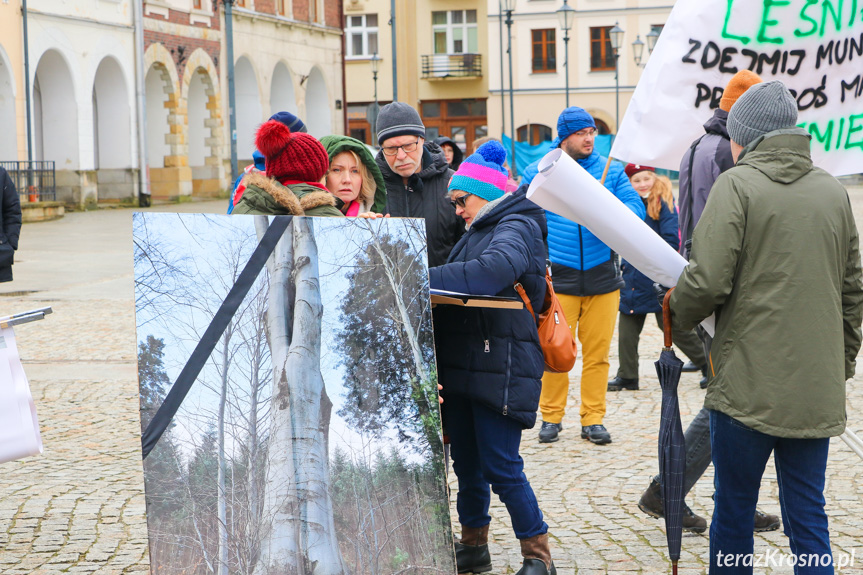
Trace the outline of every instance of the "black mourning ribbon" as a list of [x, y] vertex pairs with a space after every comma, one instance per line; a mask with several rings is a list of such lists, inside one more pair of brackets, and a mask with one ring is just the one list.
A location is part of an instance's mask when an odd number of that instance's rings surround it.
[[142, 455], [145, 460], [170, 423], [201, 371], [228, 325], [251, 288], [270, 255], [290, 224], [293, 216], [276, 216], [231, 289], [155, 415], [142, 435]]

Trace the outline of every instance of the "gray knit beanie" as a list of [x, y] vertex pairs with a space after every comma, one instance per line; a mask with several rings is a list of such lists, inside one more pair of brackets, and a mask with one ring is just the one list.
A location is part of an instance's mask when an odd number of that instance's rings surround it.
[[418, 112], [408, 104], [401, 102], [393, 102], [381, 107], [377, 120], [377, 132], [378, 144], [381, 145], [386, 139], [406, 135], [413, 135], [425, 138], [425, 128]]
[[782, 82], [778, 81], [755, 84], [743, 94], [732, 107], [728, 115], [727, 128], [731, 140], [744, 147], [748, 146], [752, 142], [759, 137], [771, 131], [794, 126], [797, 122], [798, 112], [796, 100]]

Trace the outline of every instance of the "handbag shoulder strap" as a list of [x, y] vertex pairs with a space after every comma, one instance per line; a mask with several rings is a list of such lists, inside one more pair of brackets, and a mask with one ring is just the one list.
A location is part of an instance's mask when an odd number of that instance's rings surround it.
[[529, 299], [524, 288], [521, 283], [514, 283], [514, 288], [523, 301], [526, 308], [529, 310], [536, 320], [536, 315], [533, 309]]
[[[533, 309], [529, 299], [524, 288], [520, 282], [516, 282], [513, 287], [521, 298], [525, 306], [531, 313], [534, 317], [537, 322], [538, 320], [537, 315]], [[547, 264], [545, 277], [547, 289], [552, 290], [552, 296], [554, 296], [551, 278], [551, 266]]]

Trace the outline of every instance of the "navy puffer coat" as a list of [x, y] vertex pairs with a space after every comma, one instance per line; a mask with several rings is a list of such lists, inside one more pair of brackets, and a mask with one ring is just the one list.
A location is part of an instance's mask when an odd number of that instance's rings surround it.
[[[527, 309], [522, 310], [437, 306], [433, 317], [439, 380], [443, 387], [442, 396], [455, 395], [466, 396], [518, 421], [526, 429], [535, 425], [544, 365], [535, 319]], [[446, 264], [429, 270], [431, 288], [467, 293], [518, 297], [512, 284], [521, 282], [535, 310], [540, 310], [545, 296], [546, 222], [544, 211], [526, 198], [527, 185], [504, 197], [488, 212], [475, 221], [454, 248]]]
[[[621, 291], [621, 295], [619, 309], [621, 313], [628, 315], [637, 315], [657, 313], [662, 311], [653, 288], [653, 281], [636, 269], [628, 262], [624, 260], [621, 267], [625, 286]], [[658, 234], [677, 252], [679, 245], [678, 215], [676, 207], [670, 210], [666, 203], [661, 201], [661, 208], [658, 221], [649, 216], [645, 216], [645, 223]]]

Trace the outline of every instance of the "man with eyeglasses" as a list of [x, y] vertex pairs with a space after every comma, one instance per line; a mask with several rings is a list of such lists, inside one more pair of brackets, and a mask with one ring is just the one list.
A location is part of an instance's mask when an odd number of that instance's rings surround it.
[[447, 196], [447, 186], [453, 174], [442, 150], [437, 144], [425, 141], [425, 128], [417, 111], [406, 103], [393, 102], [380, 109], [377, 122], [377, 138], [381, 149], [376, 158], [385, 180], [387, 191], [387, 214], [394, 217], [420, 217], [425, 219], [428, 248], [428, 266], [434, 267], [445, 264], [453, 247], [464, 232], [464, 223], [456, 215]]
[[[551, 212], [546, 212], [548, 224], [548, 244], [554, 287], [575, 336], [579, 338], [583, 360], [581, 379], [581, 438], [599, 445], [611, 443], [611, 437], [603, 423], [606, 407], [607, 380], [609, 371], [609, 351], [618, 310], [620, 289], [624, 286], [618, 256], [586, 228]], [[594, 118], [581, 107], [569, 107], [562, 112], [557, 123], [558, 137], [552, 144], [559, 147], [597, 179], [601, 180], [607, 160], [595, 150], [594, 141], [597, 132]], [[543, 421], [538, 440], [543, 443], [556, 442], [561, 429], [569, 387], [569, 374], [544, 373], [540, 406]], [[604, 182], [605, 186], [641, 219], [645, 216], [644, 204], [629, 182], [621, 164], [613, 162]]]

